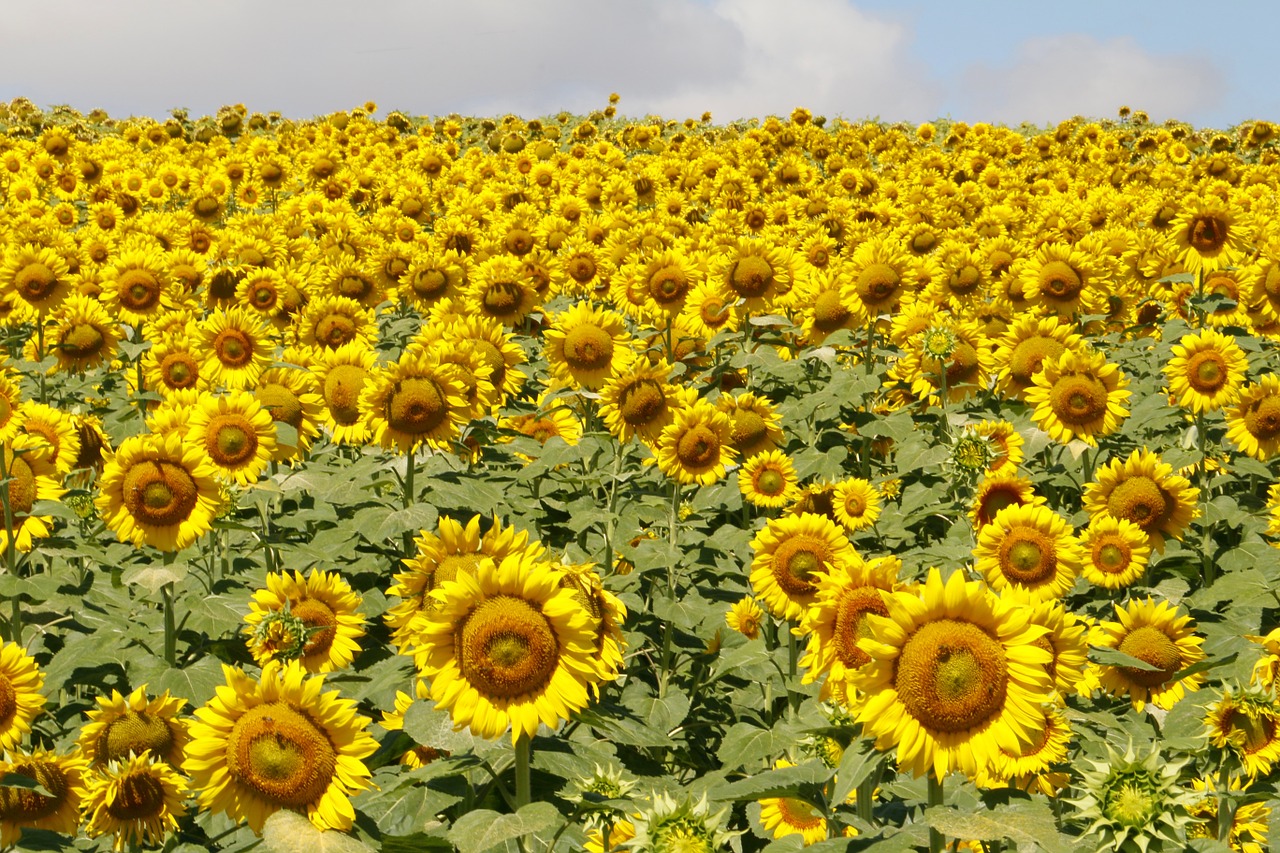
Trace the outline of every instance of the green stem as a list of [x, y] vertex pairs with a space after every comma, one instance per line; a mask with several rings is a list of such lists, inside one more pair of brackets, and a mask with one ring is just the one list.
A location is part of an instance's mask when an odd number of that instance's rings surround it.
[[783, 627], [787, 634], [788, 644], [788, 680], [787, 684], [789, 704], [793, 712], [797, 712], [802, 696], [792, 688], [798, 672], [799, 645], [796, 635], [792, 630], [790, 623], [784, 622]]
[[[403, 483], [402, 505], [406, 509], [416, 501], [415, 475], [416, 469], [416, 454], [414, 450], [406, 452], [406, 471]], [[413, 555], [413, 535], [412, 531], [406, 531], [403, 536], [403, 550], [408, 557]]]
[[1215, 571], [1211, 556], [1212, 536], [1212, 525], [1207, 522], [1209, 498], [1206, 425], [1203, 413], [1196, 413], [1195, 424], [1200, 461], [1197, 477], [1199, 489], [1199, 499], [1202, 503], [1201, 516], [1202, 537], [1201, 542], [1201, 558], [1203, 582], [1206, 587], [1213, 583]]
[[531, 738], [524, 736], [515, 740], [514, 744], [515, 766], [515, 797], [517, 810], [530, 803], [531, 781], [530, 763], [531, 753]]
[[16, 574], [16, 550], [14, 541], [14, 519], [10, 495], [11, 488], [10, 483], [11, 456], [15, 453], [7, 444], [0, 452], [0, 475], [3, 481], [3, 488], [0, 488], [0, 501], [3, 505], [5, 532], [5, 556], [7, 572], [11, 575]]
[[879, 773], [872, 773], [857, 786], [856, 800], [855, 804], [859, 819], [865, 823], [873, 826], [873, 806], [874, 792], [879, 780]]
[[[942, 781], [936, 778], [935, 773], [931, 772], [928, 775], [928, 803], [929, 807], [941, 806], [944, 802], [944, 790]], [[945, 846], [945, 839], [940, 831], [930, 828], [929, 835], [930, 853], [942, 853]]]
[[[40, 362], [44, 360], [45, 356], [45, 338], [44, 319], [40, 318], [37, 322], [37, 361]], [[42, 368], [38, 368], [39, 386], [39, 400], [41, 404], [47, 404], [46, 371]]]
[[176, 621], [174, 607], [174, 584], [170, 581], [161, 587], [163, 604], [164, 626], [164, 659], [171, 666], [176, 666]]

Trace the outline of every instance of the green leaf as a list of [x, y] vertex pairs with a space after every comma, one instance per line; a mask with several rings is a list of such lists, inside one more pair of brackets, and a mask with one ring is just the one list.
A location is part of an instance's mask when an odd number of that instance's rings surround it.
[[1090, 646], [1090, 656], [1098, 664], [1128, 668], [1152, 672], [1159, 671], [1159, 668], [1144, 661], [1114, 649], [1095, 646]]
[[188, 575], [187, 563], [176, 563], [168, 564], [154, 563], [133, 567], [124, 572], [121, 579], [124, 584], [141, 586], [151, 595], [158, 593], [164, 585], [171, 583], [178, 584]]
[[155, 694], [168, 690], [172, 695], [187, 700], [193, 708], [201, 706], [214, 696], [217, 688], [226, 683], [220, 662], [211, 655], [203, 657], [182, 668], [171, 666], [161, 658], [151, 655], [140, 661], [136, 669], [131, 667], [130, 680], [137, 684], [147, 683], [149, 692]]
[[1181, 681], [1193, 675], [1233, 663], [1239, 656], [1237, 651], [1225, 656], [1214, 658], [1206, 658], [1179, 671], [1172, 676], [1171, 682]]
[[454, 847], [446, 838], [435, 836], [420, 832], [402, 836], [383, 836], [381, 840], [381, 853], [421, 853], [421, 851], [453, 851]]
[[479, 753], [497, 748], [497, 744], [492, 744], [485, 740], [474, 736], [469, 729], [455, 730], [451, 715], [446, 711], [436, 709], [430, 701], [419, 700], [412, 703], [404, 715], [404, 731], [420, 745], [443, 749], [455, 754], [471, 751]]
[[529, 803], [514, 814], [505, 815], [486, 809], [474, 810], [461, 817], [448, 832], [448, 837], [456, 846], [460, 853], [483, 853], [507, 842], [551, 827], [563, 820], [555, 805], [544, 802]]
[[286, 809], [280, 809], [265, 820], [262, 834], [263, 846], [272, 853], [374, 853], [374, 849], [352, 837], [338, 831], [323, 831], [316, 828], [307, 817]]
[[[384, 790], [361, 796], [357, 802], [361, 812], [374, 819], [380, 832], [386, 835], [409, 834], [423, 829], [448, 807], [459, 801], [461, 797], [432, 788], [415, 779], [406, 779], [398, 786], [392, 781], [384, 782], [388, 787]], [[401, 771], [397, 769], [391, 779], [397, 778]]]
[[799, 765], [772, 769], [735, 782], [714, 786], [707, 793], [712, 799], [741, 801], [756, 800], [766, 797], [797, 795], [803, 786], [824, 785], [833, 776], [833, 771], [818, 759], [811, 759]]
[[1072, 853], [1078, 840], [1059, 833], [1050, 807], [1046, 803], [1035, 801], [1019, 801], [984, 812], [966, 813], [951, 807], [934, 806], [926, 810], [925, 817], [927, 824], [949, 838], [988, 841], [1008, 838], [1021, 846], [1036, 844], [1048, 853]]
[[871, 741], [863, 739], [852, 744], [845, 750], [835, 774], [835, 786], [831, 798], [833, 803], [845, 803], [851, 793], [866, 779], [870, 777], [884, 757], [884, 753], [874, 749]]
[[18, 788], [27, 790], [42, 796], [50, 797], [54, 796], [36, 780], [22, 774], [6, 772], [0, 775], [0, 787], [7, 788]]
[[769, 763], [782, 746], [775, 737], [773, 731], [745, 722], [737, 722], [727, 731], [717, 754], [724, 770], [732, 770], [742, 767], [758, 766]]

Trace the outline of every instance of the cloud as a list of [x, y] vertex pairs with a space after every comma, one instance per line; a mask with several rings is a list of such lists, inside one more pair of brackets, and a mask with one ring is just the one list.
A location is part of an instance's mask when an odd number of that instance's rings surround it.
[[351, 107], [368, 100], [419, 114], [516, 112], [528, 116], [603, 107], [610, 91], [620, 91], [627, 114], [657, 112], [680, 119], [710, 110], [721, 120], [806, 106], [829, 115], [911, 117], [937, 106], [939, 90], [908, 58], [909, 29], [861, 11], [842, 0], [662, 0], [477, 0], [449, 3], [408, 0], [218, 0], [63, 0], [52, 22], [47, 1], [11, 0], [6, 3], [4, 50], [0, 51], [0, 99], [23, 95], [42, 105], [66, 103], [82, 111], [101, 106], [115, 114], [163, 115], [181, 105], [198, 115], [229, 102], [303, 117]]
[[960, 106], [956, 118], [1015, 124], [1025, 121], [1037, 124], [1053, 123], [1077, 114], [1089, 117], [1113, 117], [1121, 104], [1148, 111], [1153, 119], [1183, 118], [1218, 105], [1225, 94], [1225, 76], [1209, 59], [1190, 55], [1173, 56], [1148, 54], [1130, 37], [1102, 41], [1087, 35], [1070, 34], [1029, 39], [1020, 45], [1011, 65], [997, 68], [983, 62], [970, 66], [961, 77], [961, 87], [951, 99]]

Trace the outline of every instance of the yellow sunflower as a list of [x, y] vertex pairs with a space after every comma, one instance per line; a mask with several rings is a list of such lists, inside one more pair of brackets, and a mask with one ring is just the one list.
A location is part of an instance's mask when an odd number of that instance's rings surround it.
[[757, 506], [777, 509], [787, 506], [795, 497], [798, 491], [798, 478], [792, 460], [779, 450], [771, 450], [754, 456], [744, 462], [739, 472], [738, 483], [744, 499]]
[[23, 403], [21, 389], [19, 384], [10, 373], [0, 370], [0, 441], [7, 442], [20, 432], [21, 424], [21, 419], [19, 415]]
[[1265, 462], [1280, 452], [1280, 377], [1273, 373], [1268, 373], [1261, 376], [1256, 383], [1243, 387], [1236, 402], [1226, 411], [1227, 436], [1241, 452]]
[[114, 689], [109, 696], [97, 696], [97, 708], [86, 712], [89, 721], [82, 728], [77, 740], [78, 747], [92, 766], [98, 767], [148, 753], [158, 760], [177, 766], [182, 762], [188, 740], [188, 721], [177, 715], [187, 703], [186, 699], [171, 696], [168, 690], [152, 699], [148, 697], [144, 683], [126, 697]]
[[1221, 749], [1229, 749], [1236, 754], [1251, 781], [1259, 776], [1267, 776], [1280, 760], [1280, 710], [1272, 691], [1255, 689], [1238, 692], [1223, 687], [1219, 700], [1208, 707], [1204, 720], [1206, 732], [1211, 743]]
[[608, 380], [601, 391], [600, 413], [611, 434], [623, 444], [636, 436], [646, 443], [653, 444], [657, 442], [663, 430], [673, 422], [677, 411], [689, 404], [693, 391], [669, 382], [671, 367], [664, 360], [650, 364], [646, 359], [636, 359], [628, 367]]
[[889, 617], [868, 616], [872, 638], [859, 640], [859, 647], [872, 658], [854, 675], [854, 684], [865, 697], [855, 718], [881, 751], [896, 747], [899, 767], [917, 777], [932, 771], [935, 779], [942, 779], [953, 769], [972, 777], [993, 760], [1001, 748], [1018, 754], [1036, 742], [1045, 720], [1040, 705], [1049, 699], [1053, 684], [1046, 668], [1052, 656], [1036, 642], [1047, 630], [1031, 622], [1031, 609], [1004, 603], [979, 581], [966, 581], [962, 572], [954, 572], [945, 582], [937, 569], [931, 569], [919, 590], [886, 595]]
[[527, 356], [512, 334], [506, 331], [501, 322], [480, 317], [465, 317], [445, 325], [442, 334], [442, 339], [460, 348], [476, 352], [491, 370], [489, 380], [498, 393], [500, 402], [518, 393], [525, 379], [518, 366], [527, 362]]
[[1082, 573], [1089, 582], [1106, 589], [1121, 589], [1136, 583], [1144, 575], [1151, 551], [1147, 533], [1137, 524], [1127, 519], [1118, 519], [1105, 514], [1093, 518], [1080, 540], [1086, 556], [1082, 566]]
[[220, 310], [210, 314], [200, 323], [200, 339], [206, 351], [203, 367], [211, 385], [236, 390], [251, 388], [263, 371], [269, 367], [275, 351], [266, 327], [251, 311], [237, 306], [227, 310]]
[[[260, 376], [252, 394], [276, 424], [276, 445], [271, 457], [273, 461], [297, 460], [307, 454], [315, 438], [319, 435], [325, 404], [318, 391], [318, 383], [314, 375], [306, 370], [280, 367], [268, 369]], [[281, 422], [293, 428], [292, 437], [283, 440], [278, 431]]]
[[727, 466], [737, 459], [737, 451], [730, 445], [732, 424], [728, 415], [701, 399], [692, 405], [677, 411], [673, 423], [663, 429], [658, 441], [656, 453], [658, 467], [668, 476], [683, 484], [709, 485], [724, 477]]
[[1024, 441], [1011, 422], [1004, 420], [982, 420], [972, 428], [979, 435], [986, 438], [992, 450], [992, 457], [987, 466], [987, 473], [996, 475], [1016, 471], [1024, 457], [1023, 449]]
[[1191, 486], [1187, 479], [1173, 473], [1172, 466], [1161, 461], [1158, 455], [1144, 448], [1134, 451], [1126, 460], [1114, 459], [1096, 471], [1096, 482], [1086, 484], [1083, 496], [1084, 509], [1094, 518], [1104, 515], [1133, 522], [1147, 534], [1149, 543], [1158, 553], [1163, 553], [1165, 537], [1181, 539], [1186, 526], [1200, 513], [1197, 507], [1199, 490]]
[[[760, 800], [760, 821], [763, 829], [777, 839], [792, 835], [800, 835], [803, 848], [828, 838], [829, 833], [827, 821], [824, 812], [805, 800], [794, 797], [768, 797]], [[791, 761], [780, 758], [773, 763], [775, 769], [795, 766]]]
[[199, 447], [223, 479], [243, 486], [256, 482], [265, 470], [275, 449], [275, 426], [270, 414], [250, 392], [237, 390], [220, 395], [204, 394], [190, 415], [185, 440], [191, 446]]
[[865, 479], [857, 478], [849, 478], [836, 484], [833, 496], [833, 507], [835, 518], [850, 533], [872, 526], [878, 518], [881, 510], [880, 495], [875, 486]]
[[1041, 710], [1043, 717], [1042, 724], [1032, 729], [1033, 741], [1013, 752], [1002, 746], [996, 751], [984, 774], [979, 774], [977, 782], [981, 788], [999, 788], [1011, 785], [1031, 793], [1041, 793], [1049, 797], [1055, 797], [1070, 783], [1070, 774], [1053, 768], [1067, 763], [1073, 734], [1065, 713], [1059, 708], [1044, 705]]
[[1114, 433], [1129, 413], [1126, 406], [1131, 395], [1128, 389], [1128, 380], [1117, 365], [1107, 363], [1105, 356], [1098, 352], [1078, 353], [1067, 349], [1056, 362], [1044, 361], [1042, 370], [1033, 375], [1033, 385], [1024, 392], [1027, 403], [1033, 407], [1032, 420], [1056, 441], [1066, 444], [1075, 439], [1096, 447], [1097, 437]]
[[[626, 607], [618, 597], [603, 587], [603, 583], [593, 565], [562, 563], [559, 567], [563, 573], [560, 582], [561, 587], [573, 590], [578, 603], [589, 614], [595, 634], [595, 647], [594, 656], [601, 673], [600, 682], [617, 680], [623, 664], [623, 653], [627, 643], [621, 631], [627, 616]], [[594, 694], [599, 697], [599, 682], [593, 682], [591, 686]]]
[[1071, 244], [1047, 243], [1040, 247], [1032, 257], [1028, 258], [1021, 276], [1022, 289], [1028, 301], [1041, 306], [1059, 317], [1070, 317], [1077, 314], [1102, 312], [1111, 284], [1105, 272], [1106, 268], [1087, 252]]
[[496, 740], [510, 727], [512, 742], [533, 737], [540, 723], [553, 729], [589, 703], [588, 687], [607, 677], [595, 656], [597, 639], [591, 616], [580, 604], [573, 589], [561, 585], [562, 572], [529, 553], [515, 553], [496, 564], [492, 559], [482, 559], [473, 572], [460, 573], [431, 592], [438, 606], [427, 613], [414, 658], [423, 677], [431, 681], [431, 696], [438, 708], [449, 710], [457, 728], [469, 727], [475, 735]]
[[112, 264], [103, 270], [104, 286], [100, 297], [111, 312], [123, 322], [136, 326], [152, 320], [176, 305], [168, 263], [157, 249], [128, 249], [120, 252]]
[[320, 351], [312, 367], [320, 387], [326, 415], [324, 422], [335, 444], [363, 445], [370, 433], [360, 406], [360, 399], [370, 379], [377, 357], [373, 349], [363, 344], [349, 343], [331, 351]]
[[1175, 674], [1206, 658], [1201, 646], [1203, 639], [1195, 635], [1195, 625], [1190, 615], [1178, 615], [1176, 606], [1164, 601], [1156, 603], [1149, 597], [1144, 601], [1132, 601], [1123, 606], [1114, 604], [1119, 622], [1102, 622], [1091, 632], [1090, 645], [1117, 650], [1149, 665], [1151, 669], [1106, 665], [1101, 666], [1100, 683], [1102, 688], [1115, 697], [1128, 696], [1135, 710], [1142, 711], [1148, 702], [1168, 711], [1188, 692], [1198, 690], [1206, 678], [1203, 671], [1174, 681]]
[[52, 248], [30, 244], [23, 244], [5, 253], [4, 262], [0, 266], [0, 292], [10, 295], [14, 300], [14, 311], [22, 320], [38, 320], [58, 308], [71, 293], [72, 285], [69, 267], [65, 259]]
[[178, 391], [203, 389], [209, 386], [207, 377], [201, 375], [208, 372], [203, 359], [197, 355], [199, 345], [194, 338], [173, 337], [158, 341], [142, 355], [141, 360], [146, 387], [168, 398]]
[[11, 529], [0, 511], [0, 555], [12, 545], [23, 553], [30, 552], [34, 546], [34, 540], [50, 536], [50, 515], [31, 515], [38, 500], [57, 501], [67, 492], [60, 484], [61, 477], [50, 460], [48, 444], [33, 435], [19, 434], [12, 439], [3, 443], [3, 472], [9, 481], [3, 488], [7, 489]]
[[996, 343], [994, 361], [997, 366], [996, 387], [1004, 393], [1021, 399], [1033, 384], [1033, 379], [1045, 363], [1056, 363], [1067, 350], [1082, 352], [1084, 338], [1072, 331], [1072, 326], [1055, 317], [1037, 317], [1024, 315], [1019, 316]]
[[324, 296], [308, 303], [299, 321], [299, 339], [301, 344], [314, 349], [333, 351], [350, 344], [371, 347], [377, 338], [377, 328], [374, 312], [352, 299], [338, 296]]
[[395, 446], [405, 454], [425, 443], [437, 449], [446, 449], [459, 435], [470, 418], [462, 372], [457, 365], [441, 362], [427, 351], [408, 349], [395, 364], [375, 369], [360, 395], [359, 403], [370, 439], [388, 448]]
[[798, 621], [816, 599], [822, 574], [834, 571], [847, 564], [860, 561], [841, 527], [828, 518], [810, 513], [771, 519], [752, 541], [753, 556], [749, 579], [756, 596], [773, 615], [781, 619]]
[[336, 690], [322, 693], [323, 675], [309, 676], [299, 661], [269, 661], [256, 681], [239, 669], [222, 666], [227, 685], [197, 711], [183, 768], [191, 777], [201, 807], [213, 813], [225, 812], [235, 822], [246, 822], [259, 834], [268, 816], [282, 808], [303, 812], [320, 830], [349, 830], [355, 817], [349, 797], [369, 787], [370, 772], [363, 761], [377, 750], [377, 743], [368, 732], [369, 718], [356, 714], [356, 702], [340, 697]]
[[774, 404], [762, 397], [748, 392], [735, 396], [723, 393], [716, 401], [717, 409], [727, 414], [731, 420], [730, 444], [740, 457], [745, 460], [765, 452], [776, 449], [784, 440], [781, 419]]
[[464, 292], [464, 297], [473, 314], [496, 320], [509, 327], [519, 324], [529, 314], [540, 307], [541, 300], [527, 271], [517, 258], [506, 255], [495, 255], [482, 262], [474, 269], [473, 274]]
[[1207, 194], [1201, 197], [1185, 199], [1170, 228], [1180, 252], [1178, 259], [1187, 271], [1209, 273], [1234, 265], [1244, 257], [1247, 228], [1242, 215], [1235, 212], [1229, 203], [1218, 197]]
[[82, 805], [87, 819], [86, 831], [91, 838], [109, 834], [115, 836], [112, 849], [118, 853], [128, 845], [132, 850], [142, 845], [162, 845], [168, 834], [176, 830], [179, 818], [186, 815], [187, 809], [183, 802], [187, 789], [186, 780], [167, 763], [150, 755], [132, 755], [117, 761], [113, 761], [90, 776]]
[[737, 296], [728, 294], [719, 286], [707, 282], [695, 286], [689, 291], [680, 314], [679, 319], [685, 326], [708, 340], [721, 331], [735, 331], [741, 328], [743, 313], [739, 306]]
[[1247, 359], [1234, 338], [1208, 328], [1200, 332], [1183, 336], [1172, 348], [1173, 357], [1164, 368], [1170, 391], [1182, 407], [1199, 414], [1219, 409], [1233, 401], [1239, 392], [1248, 368]]
[[85, 778], [88, 774], [87, 762], [76, 753], [58, 755], [39, 748], [29, 753], [14, 747], [6, 750], [0, 764], [0, 776], [12, 774], [34, 779], [47, 793], [38, 793], [28, 789], [12, 787], [0, 787], [0, 846], [8, 847], [17, 843], [24, 829], [35, 829], [75, 836], [80, 820], [80, 804], [86, 793]]
[[744, 596], [732, 605], [726, 615], [726, 623], [729, 628], [741, 634], [749, 640], [758, 639], [764, 612], [752, 596]]
[[30, 722], [42, 711], [46, 701], [45, 696], [40, 692], [44, 678], [34, 659], [27, 654], [21, 645], [11, 642], [0, 643], [0, 753], [16, 746], [31, 730]]
[[545, 356], [553, 376], [571, 386], [596, 391], [610, 378], [621, 371], [636, 356], [622, 314], [594, 307], [589, 302], [579, 302], [566, 311], [550, 316], [551, 326], [543, 334]]
[[107, 526], [122, 541], [131, 541], [137, 546], [148, 544], [165, 552], [183, 549], [209, 530], [219, 501], [219, 489], [215, 470], [200, 448], [184, 444], [180, 435], [165, 436], [146, 435], [127, 438], [106, 462], [99, 484], [100, 492], [95, 502]]
[[[260, 667], [270, 661], [297, 658], [308, 672], [321, 673], [342, 669], [349, 666], [360, 649], [359, 640], [364, 634], [364, 618], [357, 612], [362, 599], [339, 574], [313, 569], [305, 579], [301, 572], [272, 572], [266, 576], [265, 587], [254, 591], [244, 630], [251, 654]], [[282, 614], [300, 622], [305, 636], [286, 638], [290, 626], [288, 620], [278, 618]]]
[[873, 237], [859, 244], [852, 254], [846, 270], [848, 280], [841, 288], [842, 302], [859, 312], [874, 316], [892, 313], [902, 299], [908, 280], [908, 257], [898, 239], [893, 236], [885, 235]]
[[1199, 801], [1188, 806], [1187, 810], [1193, 821], [1187, 828], [1186, 834], [1188, 839], [1211, 839], [1217, 841], [1220, 837], [1219, 811], [1223, 794], [1239, 803], [1232, 813], [1226, 841], [1227, 849], [1241, 853], [1268, 853], [1267, 837], [1271, 820], [1271, 809], [1265, 802], [1250, 802], [1245, 798], [1247, 785], [1241, 785], [1241, 779], [1232, 779], [1227, 787], [1220, 784], [1212, 786], [1208, 779], [1193, 778], [1191, 782], [1193, 791], [1205, 795]]
[[63, 410], [34, 401], [25, 401], [18, 414], [22, 432], [45, 443], [48, 458], [59, 476], [69, 473], [79, 455], [80, 443], [78, 431], [74, 420]]
[[1071, 589], [1080, 570], [1083, 556], [1080, 545], [1067, 522], [1045, 505], [1018, 505], [1004, 508], [987, 524], [978, 531], [977, 544], [973, 551], [976, 569], [996, 593], [1010, 586], [1023, 589], [1030, 594], [1030, 604], [1062, 597]]
[[57, 312], [53, 328], [47, 334], [47, 343], [58, 360], [58, 368], [65, 371], [79, 373], [98, 366], [113, 359], [121, 336], [119, 323], [110, 316], [97, 299], [79, 294], [72, 294]]
[[773, 244], [764, 239], [745, 237], [726, 247], [711, 262], [708, 269], [708, 282], [718, 287], [725, 293], [733, 293], [741, 302], [746, 313], [763, 313], [792, 293], [798, 261], [793, 250], [785, 246]]

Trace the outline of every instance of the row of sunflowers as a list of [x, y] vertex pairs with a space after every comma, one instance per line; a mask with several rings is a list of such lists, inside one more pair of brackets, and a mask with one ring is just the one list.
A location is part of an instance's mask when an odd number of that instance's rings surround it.
[[123, 119], [16, 101], [0, 106], [0, 440], [3, 444], [0, 605], [0, 847], [128, 849], [545, 850], [1022, 849], [1265, 850], [1280, 750], [1280, 550], [1280, 377], [1280, 254], [1277, 126], [1258, 121], [1219, 133], [1124, 111], [1118, 121], [1071, 120], [1051, 129], [833, 121], [807, 112], [725, 125], [616, 115], [432, 119], [365, 107], [303, 122], [229, 106], [211, 118]]

